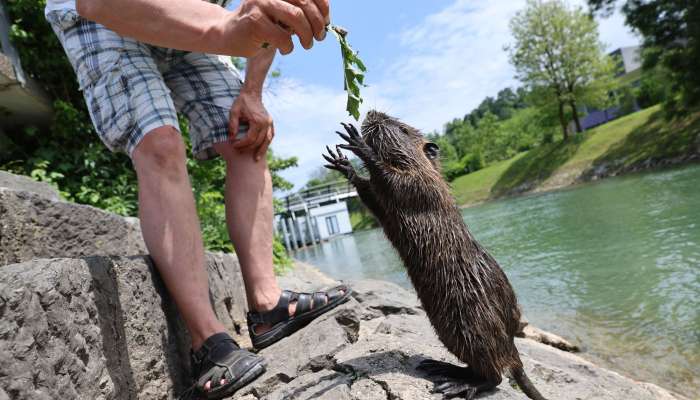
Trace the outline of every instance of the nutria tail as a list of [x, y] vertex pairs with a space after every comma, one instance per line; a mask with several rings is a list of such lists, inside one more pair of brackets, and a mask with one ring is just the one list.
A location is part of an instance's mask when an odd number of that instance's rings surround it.
[[531, 399], [536, 400], [546, 400], [539, 392], [535, 387], [526, 374], [522, 366], [515, 368], [511, 371], [513, 377], [522, 391]]

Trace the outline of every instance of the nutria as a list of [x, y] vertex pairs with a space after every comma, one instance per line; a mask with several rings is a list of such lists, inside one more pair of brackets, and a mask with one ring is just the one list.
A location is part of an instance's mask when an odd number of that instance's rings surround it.
[[[524, 393], [532, 399], [544, 399], [525, 374], [514, 340], [521, 316], [515, 294], [506, 276], [496, 261], [471, 235], [440, 171], [439, 146], [425, 140], [418, 130], [380, 112], [371, 111], [361, 126], [362, 136], [353, 125], [343, 124], [348, 134], [337, 132], [348, 143], [338, 145], [335, 152], [328, 148], [329, 155], [323, 157], [330, 163], [325, 167], [341, 172], [356, 187], [359, 197], [380, 222], [387, 237], [398, 251], [427, 316], [442, 343], [468, 367], [461, 368], [444, 362], [425, 360], [419, 367], [437, 379], [435, 390], [448, 397], [463, 396], [470, 400], [478, 393], [490, 390], [499, 385], [504, 371], [509, 371]], [[341, 149], [350, 150], [359, 157], [369, 174], [369, 178], [358, 175]]]

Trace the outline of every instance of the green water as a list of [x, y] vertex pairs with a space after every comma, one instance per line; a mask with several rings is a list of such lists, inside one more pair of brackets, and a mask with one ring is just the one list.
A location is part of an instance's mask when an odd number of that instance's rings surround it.
[[[467, 209], [463, 213], [466, 222], [475, 235], [493, 254], [505, 270], [531, 323], [544, 329], [558, 333], [582, 345], [585, 357], [635, 378], [653, 382], [693, 398], [700, 397], [700, 228], [700, 165], [680, 169], [611, 179], [562, 191], [495, 202]], [[340, 279], [374, 278], [388, 280], [410, 288], [401, 263], [379, 229], [350, 235], [296, 253], [294, 257], [315, 265], [328, 274]]]

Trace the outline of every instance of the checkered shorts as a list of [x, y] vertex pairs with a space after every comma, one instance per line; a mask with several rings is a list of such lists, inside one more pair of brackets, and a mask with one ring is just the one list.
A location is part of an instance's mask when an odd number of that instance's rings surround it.
[[[123, 37], [101, 25], [81, 18], [74, 10], [50, 11], [47, 18], [62, 44], [75, 71], [94, 125], [102, 141], [113, 151], [123, 151], [131, 156], [134, 150], [147, 133], [158, 127], [167, 126], [179, 127], [176, 111], [184, 114], [190, 120], [190, 134], [193, 155], [198, 159], [205, 160], [216, 156], [212, 145], [228, 140], [228, 123], [230, 109], [242, 86], [241, 76], [228, 58], [207, 54], [174, 50], [148, 45], [130, 38]], [[244, 125], [239, 131], [238, 137], [245, 136], [247, 130]]]

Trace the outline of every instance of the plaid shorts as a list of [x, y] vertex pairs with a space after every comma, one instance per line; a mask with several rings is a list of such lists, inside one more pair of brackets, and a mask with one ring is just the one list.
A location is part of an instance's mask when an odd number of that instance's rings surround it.
[[[158, 127], [172, 126], [179, 130], [177, 111], [189, 118], [189, 128], [193, 154], [197, 159], [204, 160], [217, 157], [212, 145], [229, 140], [228, 125], [230, 108], [240, 92], [242, 81], [239, 73], [228, 58], [208, 54], [182, 51], [152, 46], [127, 37], [123, 37], [101, 25], [81, 18], [74, 10], [51, 11], [46, 17], [62, 44], [75, 71], [94, 125], [101, 139], [111, 151], [124, 151], [130, 156], [147, 133]], [[246, 126], [242, 126], [238, 134], [239, 139], [247, 133]]]

